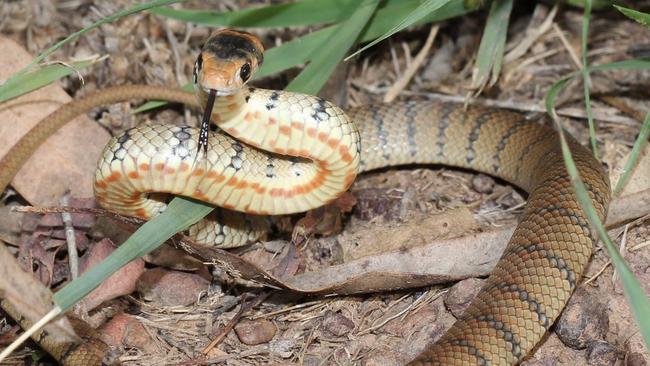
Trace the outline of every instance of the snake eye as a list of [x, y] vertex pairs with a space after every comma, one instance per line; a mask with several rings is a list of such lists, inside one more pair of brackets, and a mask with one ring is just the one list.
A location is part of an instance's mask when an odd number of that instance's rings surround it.
[[250, 63], [245, 63], [241, 68], [240, 70], [240, 74], [239, 75], [243, 82], [245, 82], [250, 78], [251, 74], [251, 67]]

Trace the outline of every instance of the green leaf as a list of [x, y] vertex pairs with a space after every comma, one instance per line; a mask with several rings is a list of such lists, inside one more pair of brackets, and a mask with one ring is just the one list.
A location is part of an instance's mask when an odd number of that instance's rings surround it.
[[0, 103], [27, 93], [47, 85], [63, 77], [67, 76], [104, 59], [105, 58], [97, 58], [95, 59], [72, 62], [68, 66], [60, 63], [48, 65], [33, 71], [13, 77], [0, 87]]
[[650, 14], [641, 12], [631, 9], [617, 5], [613, 5], [614, 7], [626, 16], [640, 23], [649, 28], [650, 28]]
[[592, 0], [585, 0], [584, 7], [581, 38], [582, 54], [582, 69], [581, 69], [583, 85], [583, 92], [588, 123], [590, 140], [592, 151], [597, 161], [599, 157], [596, 138], [595, 125], [591, 105], [589, 89], [590, 88], [589, 67], [587, 58], [588, 48], [587, 48], [589, 28], [589, 24], [592, 5]]
[[422, 3], [405, 17], [404, 18], [398, 17], [394, 17], [392, 18], [400, 21], [392, 27], [392, 28], [359, 50], [348, 57], [348, 59], [358, 54], [382, 41], [400, 31], [416, 23], [445, 5], [451, 1], [449, 0], [427, 0]]
[[[154, 109], [162, 106], [168, 104], [168, 102], [162, 101], [149, 101], [137, 108], [132, 111], [133, 114], [140, 113]], [[187, 83], [181, 87], [182, 90], [190, 92], [194, 90], [194, 87], [192, 83]]]
[[473, 88], [481, 90], [486, 86], [493, 85], [497, 80], [500, 73], [503, 58], [509, 20], [512, 9], [513, 0], [495, 0], [492, 4], [478, 51], [476, 65], [472, 83]]
[[647, 348], [650, 349], [650, 302], [639, 282], [608, 235], [606, 230], [595, 209], [591, 200], [588, 192], [579, 174], [565, 138], [563, 130], [557, 118], [553, 118], [556, 122], [560, 136], [562, 152], [566, 167], [569, 174], [579, 202], [583, 210], [587, 215], [589, 221], [597, 230], [621, 279], [625, 295], [631, 307], [633, 315], [639, 327]]
[[634, 144], [629, 157], [625, 164], [622, 175], [619, 179], [613, 192], [614, 196], [616, 196], [620, 194], [631, 175], [641, 152], [648, 143], [648, 137], [650, 137], [650, 113], [648, 113], [642, 126], [638, 136]]
[[205, 203], [188, 199], [174, 198], [163, 213], [153, 218], [144, 224], [119, 247], [105, 259], [55, 293], [53, 298], [57, 305], [64, 311], [68, 309], [95, 288], [103, 281], [120, 268], [134, 259], [151, 252], [177, 233], [184, 230], [207, 215], [214, 207]]
[[279, 4], [256, 8], [251, 8], [228, 12], [219, 12], [201, 10], [175, 9], [167, 7], [152, 9], [151, 12], [159, 15], [182, 21], [195, 23], [213, 27], [221, 26], [236, 27], [278, 27], [301, 26], [317, 24], [338, 22], [347, 18], [357, 2], [353, 0], [306, 0], [299, 2], [284, 4]]
[[[593, 72], [613, 70], [643, 70], [650, 69], [650, 58], [643, 58], [639, 59], [626, 60], [603, 64], [591, 67], [590, 71]], [[545, 104], [548, 115], [551, 115], [555, 104], [555, 99], [557, 96], [570, 80], [582, 74], [581, 71], [576, 71], [556, 81], [548, 90], [545, 97]]]
[[380, 0], [364, 0], [356, 9], [350, 18], [336, 26], [336, 32], [329, 37], [318, 49], [313, 56], [313, 61], [287, 86], [286, 90], [294, 91], [298, 91], [309, 94], [317, 94], [336, 67], [348, 51], [355, 43], [361, 31], [374, 12]]

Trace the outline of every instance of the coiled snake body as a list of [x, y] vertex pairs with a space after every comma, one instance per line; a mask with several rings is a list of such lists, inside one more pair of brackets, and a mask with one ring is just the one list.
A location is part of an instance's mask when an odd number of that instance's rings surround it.
[[[157, 125], [136, 127], [111, 140], [99, 162], [95, 183], [96, 198], [102, 206], [130, 215], [149, 217], [165, 206], [155, 193], [165, 192], [196, 198], [229, 209], [262, 215], [300, 212], [325, 204], [347, 189], [358, 173], [381, 167], [415, 163], [442, 164], [473, 169], [502, 178], [526, 190], [530, 194], [523, 216], [499, 262], [483, 288], [462, 316], [443, 337], [412, 361], [410, 365], [508, 365], [517, 363], [531, 350], [553, 323], [579, 281], [592, 252], [593, 239], [589, 224], [576, 199], [562, 157], [557, 134], [554, 130], [509, 111], [434, 102], [410, 102], [371, 106], [350, 110], [347, 114], [320, 98], [293, 93], [246, 88], [244, 84], [262, 61], [262, 48], [258, 40], [248, 34], [227, 30], [213, 33], [196, 62], [195, 73], [196, 94], [201, 105], [216, 91], [212, 120], [227, 134], [216, 133], [209, 135], [207, 153], [203, 155], [198, 148], [199, 128]], [[254, 218], [227, 222], [224, 226], [211, 219], [189, 230], [198, 241], [223, 246], [238, 246], [255, 239], [264, 229], [264, 220]], [[569, 143], [578, 168], [601, 218], [605, 215], [609, 200], [609, 181], [601, 166], [585, 148], [570, 137]], [[188, 93], [154, 87], [133, 86], [113, 88], [87, 98], [85, 104], [74, 111], [75, 115], [93, 106], [136, 98], [160, 99], [190, 103], [192, 96]]]

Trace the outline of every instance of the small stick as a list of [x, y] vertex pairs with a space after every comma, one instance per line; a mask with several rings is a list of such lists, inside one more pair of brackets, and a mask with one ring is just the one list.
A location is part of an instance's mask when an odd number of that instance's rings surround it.
[[[71, 276], [73, 280], [77, 278], [79, 274], [78, 259], [78, 254], [76, 244], [75, 232], [72, 220], [72, 215], [68, 212], [62, 212], [61, 215], [64, 226], [67, 245], [68, 256]], [[66, 192], [60, 199], [60, 203], [62, 207], [67, 207], [69, 204], [69, 197], [70, 193]]]
[[255, 297], [251, 302], [247, 302], [248, 296], [247, 294], [242, 295], [242, 302], [241, 306], [239, 310], [231, 320], [223, 327], [218, 335], [213, 340], [209, 345], [204, 348], [202, 352], [206, 354], [215, 347], [220, 344], [227, 335], [234, 327], [239, 321], [244, 314], [252, 308], [263, 301], [271, 292], [264, 292]]

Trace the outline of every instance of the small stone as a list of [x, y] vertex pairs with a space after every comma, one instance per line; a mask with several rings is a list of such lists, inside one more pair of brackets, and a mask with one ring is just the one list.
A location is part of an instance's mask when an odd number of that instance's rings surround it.
[[357, 203], [353, 210], [354, 216], [362, 220], [370, 220], [378, 216], [382, 216], [389, 221], [394, 220], [399, 218], [401, 213], [402, 201], [404, 194], [403, 192], [378, 188], [368, 188], [355, 191], [354, 193], [357, 198]]
[[295, 345], [296, 347], [296, 342], [291, 339], [279, 339], [277, 340], [271, 340], [269, 343], [269, 349], [271, 354], [276, 355], [282, 358], [290, 358], [293, 354], [292, 350]]
[[584, 289], [579, 289], [571, 298], [558, 321], [555, 331], [559, 338], [568, 346], [575, 349], [583, 349], [593, 342], [603, 339], [608, 330], [609, 319], [608, 318], [605, 305], [598, 300], [595, 296], [590, 296]]
[[154, 341], [149, 335], [142, 323], [134, 316], [122, 313], [116, 315], [107, 323], [101, 327], [99, 334], [102, 341], [111, 346], [116, 348], [121, 347], [132, 347], [148, 353], [155, 353], [159, 350]]
[[644, 356], [640, 353], [635, 352], [627, 355], [626, 364], [626, 366], [647, 366], [648, 364]]
[[274, 336], [277, 330], [276, 326], [271, 321], [264, 319], [258, 319], [251, 321], [243, 321], [236, 325], [234, 329], [240, 341], [247, 345], [256, 345], [269, 342]]
[[325, 332], [333, 336], [338, 337], [344, 336], [348, 334], [355, 326], [353, 322], [348, 318], [339, 313], [332, 312], [328, 312], [325, 316], [322, 325]]
[[452, 286], [444, 299], [444, 304], [456, 318], [459, 318], [482, 287], [483, 283], [483, 280], [475, 278], [470, 278], [459, 282]]
[[493, 178], [489, 176], [482, 174], [477, 174], [472, 179], [472, 187], [476, 192], [488, 194], [492, 192], [494, 188], [495, 182]]
[[196, 302], [201, 292], [206, 291], [210, 282], [196, 274], [166, 270], [162, 268], [154, 268], [145, 272], [139, 279], [137, 285], [137, 291], [146, 299], [157, 303], [164, 306], [187, 306]]
[[616, 348], [612, 345], [604, 341], [596, 341], [589, 344], [587, 348], [587, 354], [586, 356], [588, 365], [601, 366], [611, 366], [615, 365], [618, 357], [618, 352]]

